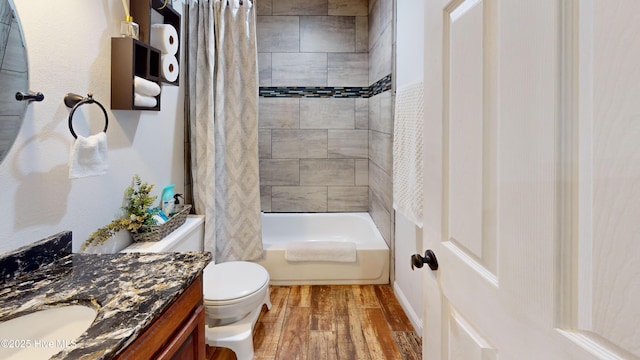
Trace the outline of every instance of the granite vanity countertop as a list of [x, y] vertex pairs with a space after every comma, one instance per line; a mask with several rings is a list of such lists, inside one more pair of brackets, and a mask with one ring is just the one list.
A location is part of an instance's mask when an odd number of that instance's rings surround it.
[[14, 278], [6, 278], [0, 285], [0, 321], [5, 321], [24, 314], [53, 307], [75, 304], [90, 306], [98, 310], [96, 319], [86, 332], [68, 346], [61, 349], [52, 359], [110, 359], [132, 342], [178, 298], [210, 261], [210, 253], [125, 253], [121, 254], [67, 254], [49, 263], [41, 264], [38, 269], [25, 272]]

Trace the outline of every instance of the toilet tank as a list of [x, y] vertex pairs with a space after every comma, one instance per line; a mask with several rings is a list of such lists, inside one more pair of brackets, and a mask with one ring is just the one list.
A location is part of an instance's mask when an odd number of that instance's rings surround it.
[[204, 216], [200, 215], [189, 215], [186, 219], [185, 223], [161, 240], [156, 242], [140, 242], [134, 243], [122, 250], [122, 252], [175, 252], [198, 251], [203, 251], [204, 229]]

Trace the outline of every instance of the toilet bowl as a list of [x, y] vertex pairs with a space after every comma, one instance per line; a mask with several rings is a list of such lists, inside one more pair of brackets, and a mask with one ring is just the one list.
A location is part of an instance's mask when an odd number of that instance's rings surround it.
[[205, 331], [205, 341], [209, 346], [230, 348], [234, 352], [237, 359], [252, 359], [254, 354], [253, 339], [253, 329], [264, 304], [269, 310], [272, 305], [270, 301], [269, 288], [269, 275], [266, 269], [260, 265], [254, 263], [242, 261], [235, 261], [218, 264], [210, 264], [203, 270], [203, 289], [206, 324]]
[[[263, 304], [271, 308], [269, 289], [269, 272], [259, 264], [243, 261], [233, 261], [219, 264], [210, 263], [203, 271], [203, 303], [205, 310], [206, 325], [205, 330], [205, 340], [208, 345], [216, 347], [225, 347], [234, 351], [238, 360], [252, 359], [254, 354], [253, 341], [253, 330], [262, 309]], [[182, 226], [158, 242], [135, 243], [126, 248], [121, 252], [162, 252], [203, 251], [203, 217], [190, 215]]]
[[269, 275], [265, 268], [255, 263], [240, 261], [234, 261], [218, 264], [210, 264], [203, 270], [203, 294], [207, 325], [211, 327], [224, 325], [235, 322], [245, 317], [255, 309], [266, 303], [269, 308]]

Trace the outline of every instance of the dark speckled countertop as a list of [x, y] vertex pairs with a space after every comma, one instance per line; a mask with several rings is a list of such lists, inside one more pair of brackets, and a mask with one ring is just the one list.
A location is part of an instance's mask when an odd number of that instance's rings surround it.
[[167, 253], [71, 254], [71, 233], [67, 232], [45, 239], [30, 246], [0, 257], [0, 322], [35, 311], [68, 304], [82, 304], [96, 308], [98, 312], [94, 323], [70, 346], [62, 349], [53, 359], [110, 359], [134, 340], [173, 303], [201, 272], [211, 259], [210, 253]]

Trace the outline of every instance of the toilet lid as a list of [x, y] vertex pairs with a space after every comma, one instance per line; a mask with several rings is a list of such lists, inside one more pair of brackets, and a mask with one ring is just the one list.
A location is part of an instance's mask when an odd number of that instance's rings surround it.
[[257, 264], [243, 261], [237, 261], [218, 264], [210, 264], [206, 266], [203, 272], [203, 293], [205, 301], [217, 301], [230, 300], [240, 298], [256, 292], [266, 284], [269, 280], [269, 275], [265, 268]]

